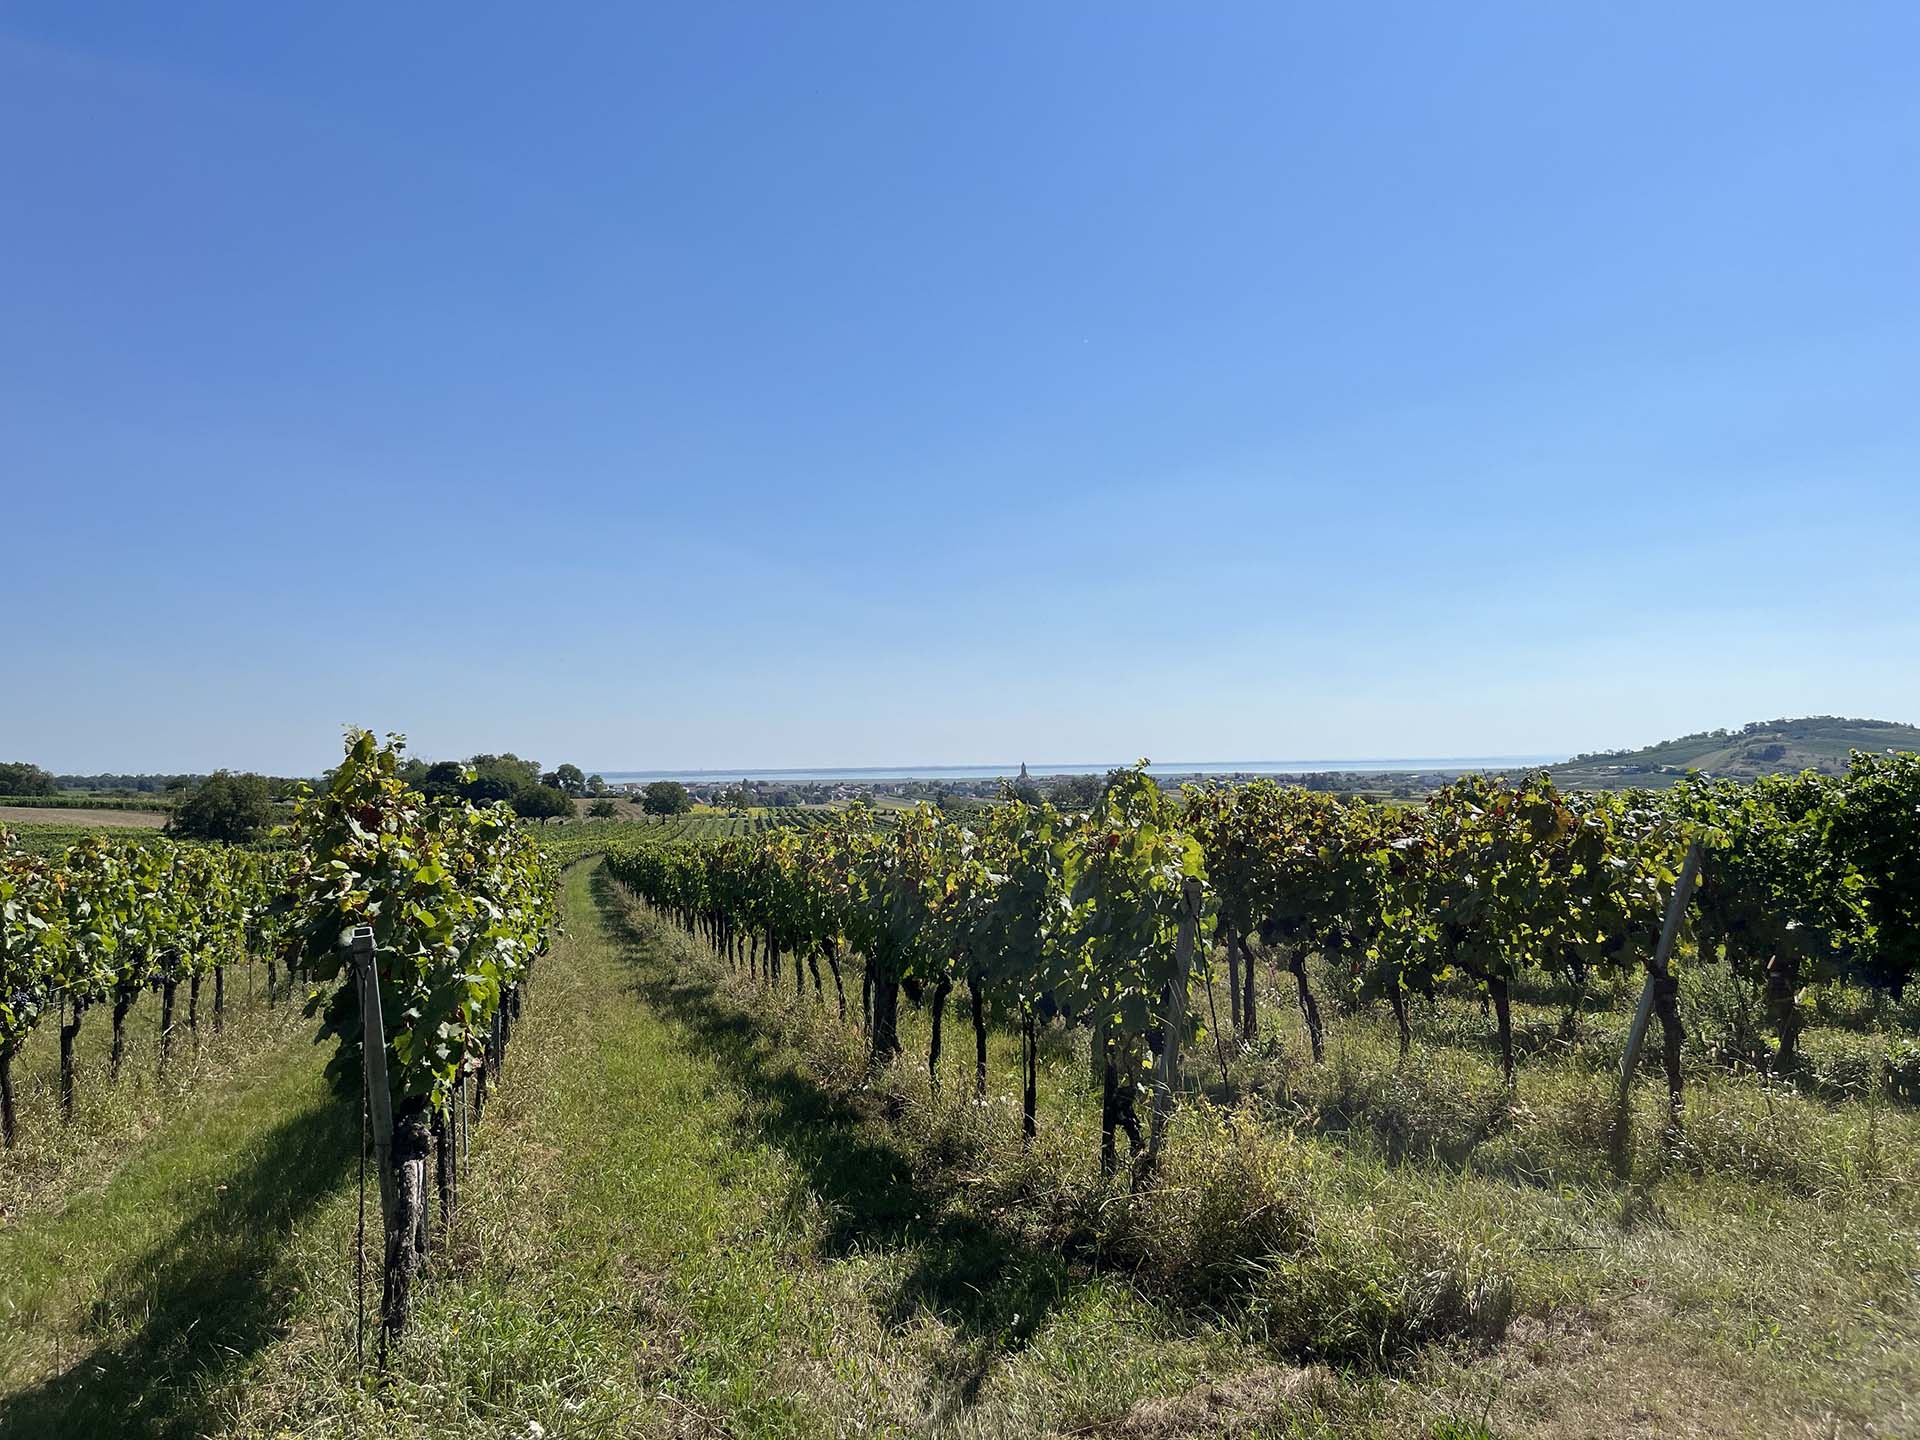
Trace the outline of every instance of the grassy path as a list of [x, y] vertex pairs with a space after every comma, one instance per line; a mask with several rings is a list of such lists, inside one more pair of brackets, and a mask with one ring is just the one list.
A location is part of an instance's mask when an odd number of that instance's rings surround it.
[[[683, 964], [684, 936], [627, 912], [593, 865], [567, 875], [567, 930], [534, 989], [498, 1099], [477, 1135], [461, 1220], [390, 1379], [375, 1397], [344, 1363], [352, 1297], [342, 1272], [349, 1214], [301, 1232], [293, 1264], [305, 1277], [286, 1341], [260, 1356], [222, 1429], [246, 1435], [571, 1436], [722, 1434], [1030, 1433], [1096, 1410], [1110, 1414], [1147, 1386], [1183, 1382], [1205, 1358], [1196, 1344], [1157, 1336], [1158, 1315], [1122, 1288], [1070, 1283], [1058, 1257], [1024, 1251], [956, 1216], [935, 1224], [902, 1159], [860, 1117], [844, 1112], [768, 1040], [738, 997], [713, 989], [710, 967]], [[978, 1403], [990, 1367], [996, 1371], [992, 1404]]]

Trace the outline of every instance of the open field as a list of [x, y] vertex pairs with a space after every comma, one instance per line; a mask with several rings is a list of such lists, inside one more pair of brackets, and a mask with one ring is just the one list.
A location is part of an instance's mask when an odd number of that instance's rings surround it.
[[163, 828], [170, 818], [167, 813], [150, 810], [0, 806], [0, 826], [19, 828], [46, 826], [73, 828]]

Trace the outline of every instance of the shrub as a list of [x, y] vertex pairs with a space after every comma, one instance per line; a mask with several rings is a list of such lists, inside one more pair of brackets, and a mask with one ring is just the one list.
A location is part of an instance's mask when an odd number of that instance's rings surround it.
[[169, 827], [169, 832], [186, 838], [240, 844], [250, 842], [271, 823], [273, 814], [268, 781], [258, 774], [234, 774], [221, 769], [207, 778], [180, 804]]

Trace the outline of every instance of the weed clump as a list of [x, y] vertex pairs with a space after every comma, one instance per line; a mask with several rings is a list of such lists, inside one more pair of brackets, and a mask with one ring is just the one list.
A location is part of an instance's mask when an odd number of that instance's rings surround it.
[[1247, 1294], [1277, 1257], [1296, 1253], [1309, 1243], [1313, 1232], [1310, 1160], [1306, 1145], [1290, 1131], [1272, 1131], [1244, 1110], [1229, 1111], [1200, 1102], [1182, 1117], [1155, 1181], [1111, 1208], [1102, 1244], [1161, 1292], [1198, 1307], [1222, 1307]]
[[1274, 1259], [1257, 1290], [1253, 1308], [1278, 1349], [1337, 1362], [1388, 1368], [1406, 1363], [1423, 1345], [1453, 1341], [1494, 1342], [1503, 1336], [1514, 1312], [1514, 1282], [1503, 1261], [1482, 1242], [1470, 1247], [1421, 1216], [1349, 1207], [1322, 1207], [1307, 1245]]

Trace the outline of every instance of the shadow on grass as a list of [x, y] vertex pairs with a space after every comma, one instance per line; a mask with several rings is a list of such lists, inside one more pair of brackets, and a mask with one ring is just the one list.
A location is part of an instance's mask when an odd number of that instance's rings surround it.
[[248, 1160], [205, 1205], [185, 1218], [167, 1242], [109, 1272], [93, 1308], [91, 1329], [104, 1338], [57, 1375], [0, 1402], [0, 1433], [15, 1440], [31, 1436], [134, 1436], [186, 1440], [218, 1429], [222, 1385], [280, 1332], [292, 1294], [279, 1262], [290, 1231], [347, 1177], [358, 1141], [349, 1107], [325, 1104], [285, 1120], [264, 1135]]
[[605, 925], [633, 968], [639, 995], [655, 1011], [680, 1023], [754, 1103], [751, 1123], [758, 1136], [779, 1147], [795, 1162], [831, 1217], [824, 1248], [831, 1257], [878, 1251], [901, 1253], [908, 1269], [883, 1307], [884, 1318], [898, 1326], [927, 1311], [958, 1331], [961, 1344], [942, 1369], [958, 1403], [971, 1403], [996, 1353], [1021, 1348], [1049, 1313], [1071, 1295], [1080, 1283], [1064, 1255], [1032, 1246], [1004, 1229], [947, 1204], [949, 1196], [916, 1180], [909, 1153], [874, 1133], [868, 1115], [797, 1069], [770, 1033], [703, 967], [689, 970], [668, 962], [658, 938], [633, 919], [604, 869], [593, 876], [593, 891]]

